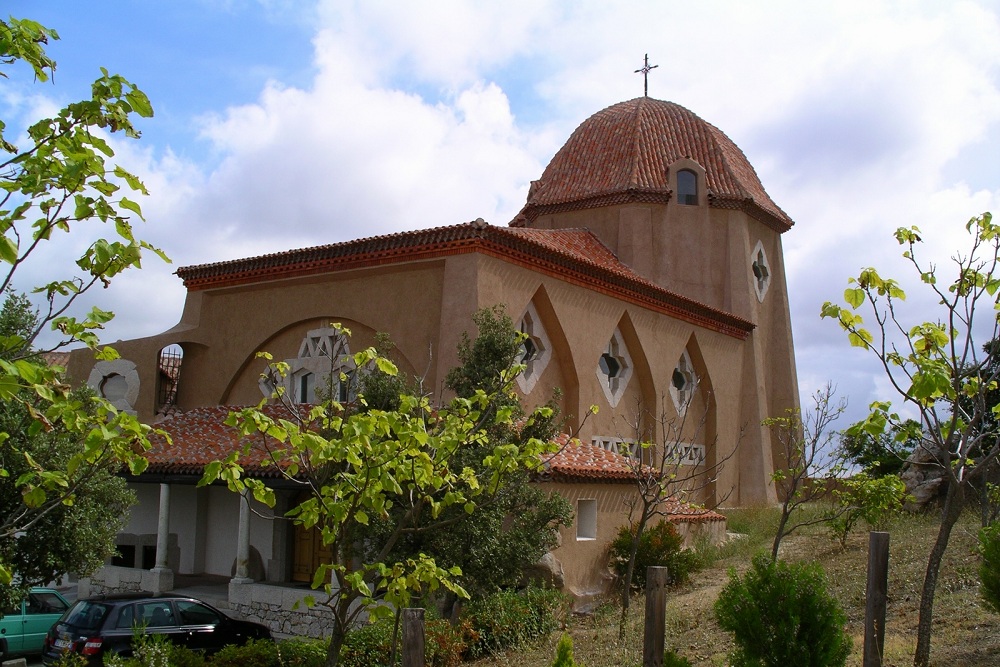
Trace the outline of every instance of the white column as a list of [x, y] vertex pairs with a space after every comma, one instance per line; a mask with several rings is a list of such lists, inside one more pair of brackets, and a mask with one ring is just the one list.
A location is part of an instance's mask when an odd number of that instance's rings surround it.
[[169, 485], [161, 482], [160, 488], [157, 540], [156, 543], [156, 561], [154, 571], [168, 570], [169, 519], [170, 505], [170, 489]]
[[249, 496], [245, 490], [241, 495], [240, 504], [237, 549], [235, 576], [232, 581], [238, 583], [250, 583], [249, 572], [250, 534], [250, 519]]

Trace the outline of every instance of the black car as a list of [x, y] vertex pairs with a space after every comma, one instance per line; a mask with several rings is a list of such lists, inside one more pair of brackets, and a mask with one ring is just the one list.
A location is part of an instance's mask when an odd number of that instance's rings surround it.
[[183, 596], [136, 594], [91, 597], [75, 602], [51, 628], [45, 639], [43, 663], [50, 664], [58, 660], [61, 654], [70, 651], [84, 655], [93, 666], [102, 664], [104, 654], [112, 653], [131, 656], [131, 643], [136, 628], [142, 628], [145, 634], [166, 635], [173, 643], [210, 654], [229, 644], [242, 644], [253, 639], [271, 639], [270, 631], [262, 624], [232, 619], [199, 599]]

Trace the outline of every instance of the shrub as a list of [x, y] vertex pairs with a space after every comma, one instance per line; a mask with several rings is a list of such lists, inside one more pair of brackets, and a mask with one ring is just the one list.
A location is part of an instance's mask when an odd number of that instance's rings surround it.
[[564, 633], [559, 640], [556, 651], [556, 657], [551, 667], [583, 667], [573, 659], [573, 644], [571, 635]]
[[665, 651], [663, 662], [663, 667], [692, 667], [690, 661], [686, 658], [679, 656], [672, 651]]
[[843, 488], [835, 491], [839, 504], [828, 524], [835, 537], [845, 546], [848, 535], [858, 521], [862, 520], [875, 530], [883, 530], [893, 518], [901, 513], [907, 495], [905, 485], [898, 476], [892, 475], [873, 477], [865, 473], [860, 473], [842, 481]]
[[846, 616], [835, 599], [827, 591], [822, 570], [818, 564], [773, 562], [765, 556], [759, 555], [753, 559], [752, 566], [742, 578], [731, 570], [730, 579], [719, 595], [714, 610], [720, 627], [734, 634], [736, 647], [731, 657], [733, 667], [842, 667], [845, 663], [852, 643], [844, 630]]
[[315, 639], [288, 639], [277, 643], [278, 664], [282, 667], [323, 667], [326, 661], [328, 641]]
[[243, 645], [232, 645], [226, 646], [212, 656], [210, 660], [211, 667], [274, 667], [279, 665], [277, 645], [272, 640], [263, 639], [259, 640], [252, 640]]
[[[385, 619], [362, 627], [348, 633], [341, 651], [339, 664], [345, 667], [384, 667], [389, 665], [391, 655], [394, 619]], [[466, 621], [454, 626], [442, 619], [430, 619], [425, 622], [425, 664], [429, 667], [455, 667], [460, 664], [472, 636], [471, 627]], [[397, 635], [397, 661], [401, 651], [401, 630]]]
[[982, 559], [979, 571], [981, 583], [981, 595], [986, 605], [994, 611], [1000, 613], [1000, 522], [995, 522], [981, 530], [979, 534], [980, 552]]
[[558, 591], [533, 587], [521, 591], [501, 591], [492, 595], [473, 600], [466, 608], [463, 615], [470, 623], [475, 636], [469, 647], [468, 657], [477, 658], [517, 646], [546, 635], [559, 628], [566, 605], [566, 597]]
[[[643, 532], [637, 551], [632, 583], [635, 588], [644, 588], [646, 583], [646, 571], [649, 566], [664, 566], [668, 568], [671, 583], [678, 584], [685, 583], [692, 572], [699, 568], [700, 560], [695, 551], [682, 549], [683, 540], [672, 523], [666, 521], [662, 521], [656, 525], [647, 527]], [[626, 575], [636, 526], [621, 526], [610, 548], [611, 564], [622, 581]]]

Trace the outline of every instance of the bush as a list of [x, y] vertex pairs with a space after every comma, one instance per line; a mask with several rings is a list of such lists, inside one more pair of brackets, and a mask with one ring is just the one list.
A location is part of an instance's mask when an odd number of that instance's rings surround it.
[[316, 639], [288, 639], [277, 643], [278, 664], [282, 667], [322, 667], [326, 664], [328, 641]]
[[981, 595], [986, 605], [994, 611], [1000, 613], [1000, 522], [995, 522], [980, 531], [979, 536], [980, 552], [982, 559], [979, 571], [981, 583]]
[[[345, 667], [384, 667], [389, 665], [391, 655], [394, 619], [385, 619], [362, 627], [348, 633], [341, 651], [339, 664]], [[468, 622], [460, 622], [457, 627], [441, 619], [430, 619], [425, 622], [425, 664], [429, 667], [455, 667], [460, 664], [474, 634]], [[401, 629], [397, 636], [397, 662], [401, 651]]]
[[817, 564], [773, 562], [764, 555], [753, 558], [751, 569], [741, 578], [731, 569], [730, 579], [719, 595], [714, 610], [720, 627], [734, 634], [736, 647], [731, 657], [733, 667], [840, 667], [845, 664], [852, 643], [844, 628], [846, 616], [835, 599], [827, 591], [822, 569]]
[[[664, 566], [668, 568], [671, 584], [684, 584], [689, 578], [691, 573], [700, 567], [700, 559], [694, 551], [682, 549], [683, 540], [672, 523], [664, 521], [646, 528], [643, 532], [637, 552], [632, 584], [637, 588], [644, 589], [646, 582], [646, 569], [651, 566]], [[611, 545], [609, 554], [613, 568], [623, 582], [626, 575], [636, 527], [637, 526], [622, 526]]]
[[503, 591], [472, 601], [466, 608], [463, 615], [470, 623], [475, 636], [469, 647], [467, 657], [476, 658], [500, 652], [549, 634], [560, 626], [566, 606], [566, 597], [558, 591], [533, 587], [520, 591]]
[[551, 667], [583, 667], [573, 659], [573, 644], [572, 639], [569, 634], [564, 633], [559, 640], [556, 651], [556, 657]]
[[211, 657], [210, 662], [213, 667], [273, 667], [279, 665], [277, 645], [272, 640], [264, 639], [260, 640], [252, 640], [243, 645], [233, 645], [225, 646]]
[[663, 667], [692, 667], [690, 661], [686, 658], [679, 656], [672, 651], [666, 651], [664, 655]]
[[897, 475], [873, 477], [865, 473], [860, 473], [842, 482], [843, 488], [834, 492], [839, 504], [828, 524], [835, 537], [839, 539], [842, 546], [846, 546], [847, 537], [857, 522], [863, 520], [873, 530], [884, 530], [891, 520], [902, 512], [903, 504], [907, 495], [905, 485]]

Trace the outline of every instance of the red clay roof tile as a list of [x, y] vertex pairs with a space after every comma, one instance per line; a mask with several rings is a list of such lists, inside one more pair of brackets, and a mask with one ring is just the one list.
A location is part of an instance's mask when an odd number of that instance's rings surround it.
[[672, 195], [668, 179], [668, 167], [679, 159], [690, 158], [705, 168], [710, 205], [722, 208], [738, 208], [780, 231], [786, 231], [794, 223], [770, 198], [743, 152], [722, 131], [679, 105], [646, 97], [641, 97], [607, 107], [585, 120], [556, 154], [532, 189], [527, 202], [513, 225], [520, 226], [542, 214], [617, 204], [633, 201], [666, 203]]
[[224, 262], [179, 268], [177, 272], [188, 289], [193, 291], [426, 259], [461, 253], [479, 252], [594, 289], [689, 322], [744, 339], [755, 326], [749, 321], [666, 290], [636, 274], [587, 230], [545, 230], [492, 226], [480, 220], [472, 223], [392, 234]]

